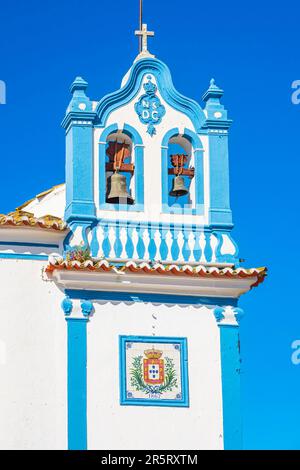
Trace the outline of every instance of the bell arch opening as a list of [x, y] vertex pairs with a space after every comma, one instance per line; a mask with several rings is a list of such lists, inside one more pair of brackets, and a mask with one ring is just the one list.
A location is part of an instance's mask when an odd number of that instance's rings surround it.
[[104, 129], [99, 137], [98, 145], [99, 177], [99, 210], [105, 210], [128, 211], [144, 211], [144, 147], [142, 139], [140, 135], [135, 128], [126, 123], [119, 129], [117, 122]]
[[168, 213], [194, 215], [204, 215], [204, 149], [199, 136], [193, 131], [185, 127], [181, 134], [178, 128], [172, 128], [164, 135], [161, 145], [161, 160], [162, 190], [162, 211]]
[[167, 205], [171, 208], [191, 209], [195, 207], [195, 194], [194, 171], [194, 156], [193, 147], [190, 141], [185, 137], [179, 134], [171, 137], [168, 142], [168, 150], [167, 167], [168, 176], [167, 195]]
[[133, 147], [133, 141], [128, 135], [121, 131], [117, 131], [109, 134], [106, 140], [105, 155], [105, 182], [106, 186], [105, 197], [106, 204], [117, 204], [134, 205], [135, 201], [135, 188], [134, 179], [135, 167]]

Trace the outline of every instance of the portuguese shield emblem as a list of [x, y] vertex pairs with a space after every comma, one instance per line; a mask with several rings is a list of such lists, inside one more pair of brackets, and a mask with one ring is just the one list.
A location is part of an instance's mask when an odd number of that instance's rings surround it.
[[162, 384], [164, 381], [164, 361], [161, 357], [163, 352], [153, 349], [144, 351], [146, 358], [143, 359], [143, 366], [144, 380], [146, 384]]

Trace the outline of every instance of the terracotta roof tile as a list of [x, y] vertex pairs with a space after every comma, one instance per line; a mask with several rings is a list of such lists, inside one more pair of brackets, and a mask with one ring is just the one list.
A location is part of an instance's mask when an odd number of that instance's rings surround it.
[[88, 260], [84, 262], [74, 261], [68, 261], [60, 257], [50, 256], [46, 272], [52, 272], [55, 270], [73, 270], [94, 271], [98, 272], [105, 271], [114, 271], [117, 273], [126, 272], [167, 275], [175, 275], [179, 276], [186, 275], [196, 277], [221, 278], [228, 278], [232, 279], [241, 278], [255, 278], [252, 287], [256, 286], [263, 281], [267, 271], [267, 267], [253, 268], [249, 269], [243, 268], [233, 268], [227, 267], [223, 268], [201, 265], [193, 266], [186, 264], [181, 266], [173, 264], [169, 265], [158, 263], [149, 263], [145, 262], [137, 263], [130, 260], [122, 265], [110, 264], [108, 260]]
[[16, 227], [19, 226], [23, 226], [36, 227], [44, 229], [50, 229], [59, 231], [63, 231], [67, 229], [67, 225], [63, 220], [57, 217], [50, 215], [46, 215], [42, 217], [36, 218], [32, 213], [19, 210], [14, 211], [8, 214], [9, 215], [0, 214], [0, 226], [12, 226]]

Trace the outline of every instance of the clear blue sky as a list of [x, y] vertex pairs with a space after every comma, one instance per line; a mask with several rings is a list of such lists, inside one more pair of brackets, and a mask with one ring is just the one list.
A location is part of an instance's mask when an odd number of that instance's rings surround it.
[[[216, 0], [209, 2], [194, 0], [145, 0], [144, 19], [157, 35], [151, 40], [151, 50], [170, 67], [176, 88], [184, 94], [199, 101], [212, 76], [225, 91], [223, 100], [233, 121], [230, 137], [231, 200], [235, 224], [234, 235], [247, 266], [268, 265], [269, 276], [265, 283], [240, 300], [246, 314], [241, 329], [243, 368], [242, 384], [243, 388], [244, 440], [247, 448], [300, 448], [299, 419], [299, 387], [300, 367], [291, 363], [291, 342], [300, 338], [300, 310], [297, 295], [299, 287], [299, 228], [300, 107], [291, 103], [291, 83], [300, 78], [299, 55], [299, 2], [268, 2], [261, 0], [237, 2]], [[76, 75], [82, 75], [89, 83], [88, 95], [95, 100], [119, 87], [121, 79], [137, 54], [137, 40], [132, 33], [137, 25], [137, 0], [119, 1], [38, 0], [12, 1], [1, 4], [0, 55], [0, 79], [7, 83], [7, 105], [0, 105], [0, 151], [1, 159], [0, 212], [8, 212], [35, 194], [64, 181], [64, 131], [60, 126], [69, 98], [69, 86]]]

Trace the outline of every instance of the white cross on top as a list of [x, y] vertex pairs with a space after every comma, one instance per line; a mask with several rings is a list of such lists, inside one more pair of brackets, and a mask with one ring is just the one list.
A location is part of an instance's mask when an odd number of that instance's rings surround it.
[[147, 45], [147, 38], [151, 36], [154, 36], [154, 32], [152, 31], [147, 31], [147, 24], [142, 24], [142, 29], [140, 30], [135, 31], [135, 35], [138, 36], [142, 37], [142, 51], [140, 52], [148, 52]]

